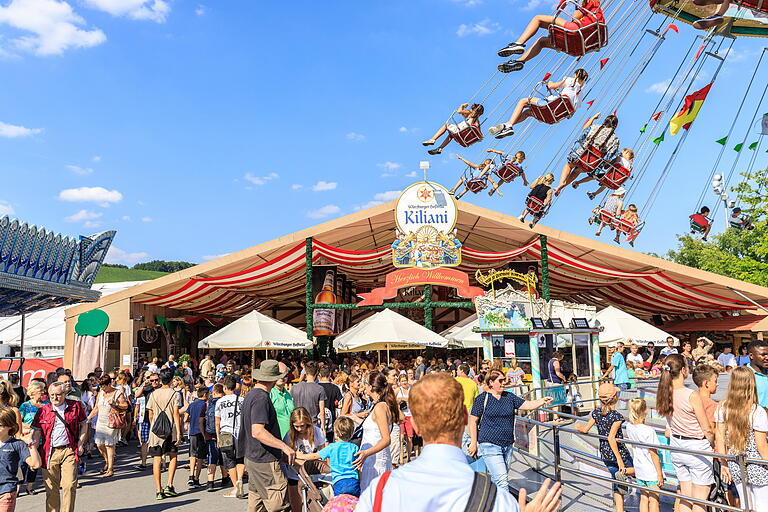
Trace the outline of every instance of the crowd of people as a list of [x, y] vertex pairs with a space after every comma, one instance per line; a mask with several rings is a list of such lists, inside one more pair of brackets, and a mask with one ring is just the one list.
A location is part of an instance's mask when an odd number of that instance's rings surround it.
[[[492, 487], [495, 494], [488, 510], [514, 510], [518, 503], [508, 491], [507, 472], [514, 435], [515, 413], [548, 404], [552, 398], [526, 401], [503, 388], [520, 383], [525, 372], [514, 363], [504, 374], [499, 362], [418, 357], [377, 364], [366, 358], [344, 358], [338, 362], [301, 359], [255, 361], [255, 367], [222, 354], [195, 361], [190, 358], [140, 361], [136, 372], [96, 369], [77, 383], [68, 369], [60, 368], [21, 387], [17, 379], [0, 380], [0, 441], [8, 460], [0, 468], [0, 511], [13, 510], [18, 497], [38, 493], [37, 479], [40, 467], [48, 511], [74, 511], [80, 476], [86, 472], [108, 482], [119, 467], [132, 472], [152, 472], [156, 500], [165, 500], [192, 489], [220, 492], [222, 497], [248, 500], [248, 511], [302, 511], [301, 486], [313, 479], [329, 488], [329, 494], [356, 502], [357, 510], [367, 510], [383, 491], [386, 503], [407, 502], [409, 510], [436, 510], [435, 503], [448, 503], [463, 511], [460, 495], [468, 500]], [[449, 494], [424, 494], [423, 508], [413, 508], [412, 497], [397, 490], [414, 482], [410, 477], [438, 464], [447, 478], [438, 485]], [[560, 495], [559, 486], [545, 485], [530, 504], [521, 493], [520, 509], [532, 512], [555, 510]], [[471, 456], [482, 456], [490, 476], [479, 484], [472, 480]], [[130, 448], [118, 452], [117, 447], [136, 444], [140, 463], [129, 468], [119, 460]], [[463, 466], [445, 467], [443, 455], [463, 460]], [[183, 447], [188, 449], [188, 466], [178, 460]], [[186, 487], [178, 485], [178, 472], [185, 471]], [[390, 480], [384, 492], [382, 478]]]
[[[744, 506], [745, 496], [752, 510], [768, 511], [768, 466], [755, 462], [742, 465], [736, 460], [714, 458], [715, 453], [768, 461], [768, 414], [768, 341], [756, 340], [743, 347], [738, 357], [733, 355], [730, 347], [724, 347], [717, 357], [712, 354], [714, 343], [703, 337], [697, 339], [695, 348], [684, 342], [678, 351], [671, 337], [661, 352], [649, 345], [646, 352], [640, 353], [637, 345], [630, 345], [630, 353], [624, 355], [624, 344], [618, 344], [610, 356], [610, 362], [603, 378], [614, 377], [600, 385], [598, 394], [599, 406], [591, 412], [588, 422], [576, 428], [585, 433], [595, 426], [600, 436], [600, 456], [614, 480], [613, 491], [614, 507], [617, 512], [623, 512], [628, 487], [620, 484], [631, 476], [641, 489], [641, 512], [659, 511], [660, 490], [665, 478], [661, 467], [662, 451], [667, 447], [684, 451], [671, 451], [670, 456], [675, 476], [679, 483], [676, 511], [704, 512], [708, 507], [701, 501], [721, 497], [721, 502], [736, 507]], [[628, 420], [616, 409], [620, 392], [630, 388], [630, 375], [634, 372], [637, 378], [650, 369], [659, 368], [655, 407], [657, 415], [666, 419], [666, 429], [653, 428], [645, 422], [650, 408], [643, 398], [629, 399]], [[719, 373], [730, 373], [725, 399], [717, 403], [712, 397], [717, 391]], [[624, 443], [625, 435], [627, 440], [644, 444], [633, 446]], [[685, 385], [690, 376], [694, 386]]]

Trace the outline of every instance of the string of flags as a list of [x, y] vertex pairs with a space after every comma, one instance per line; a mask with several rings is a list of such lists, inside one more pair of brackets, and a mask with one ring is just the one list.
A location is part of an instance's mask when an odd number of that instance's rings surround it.
[[[726, 145], [728, 138], [727, 136], [722, 138], [715, 141], [717, 143], [724, 146]], [[758, 145], [758, 141], [754, 141], [746, 147], [750, 150], [755, 150]], [[734, 151], [739, 152], [744, 146], [744, 142], [736, 144], [733, 148]]]

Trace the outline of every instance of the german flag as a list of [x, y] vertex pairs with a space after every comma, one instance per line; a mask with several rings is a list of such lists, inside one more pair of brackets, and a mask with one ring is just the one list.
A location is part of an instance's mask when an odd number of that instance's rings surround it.
[[703, 88], [685, 97], [683, 108], [670, 121], [670, 131], [671, 135], [677, 134], [681, 127], [687, 130], [696, 117], [713, 84], [711, 83]]

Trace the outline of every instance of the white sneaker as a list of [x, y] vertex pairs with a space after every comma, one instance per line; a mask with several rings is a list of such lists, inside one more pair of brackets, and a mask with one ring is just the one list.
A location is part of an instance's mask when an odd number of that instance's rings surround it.
[[489, 134], [491, 135], [495, 135], [505, 129], [506, 125], [503, 123], [491, 127], [489, 130]]

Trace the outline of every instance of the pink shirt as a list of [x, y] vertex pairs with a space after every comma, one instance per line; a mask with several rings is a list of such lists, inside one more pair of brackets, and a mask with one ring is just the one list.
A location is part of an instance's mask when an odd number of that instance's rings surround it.
[[686, 388], [673, 389], [673, 412], [671, 416], [666, 417], [671, 433], [676, 435], [699, 439], [706, 438], [693, 408], [690, 402], [690, 397], [694, 392], [693, 390]]

